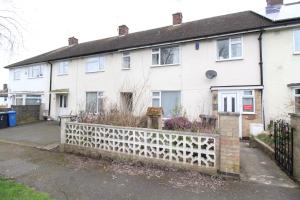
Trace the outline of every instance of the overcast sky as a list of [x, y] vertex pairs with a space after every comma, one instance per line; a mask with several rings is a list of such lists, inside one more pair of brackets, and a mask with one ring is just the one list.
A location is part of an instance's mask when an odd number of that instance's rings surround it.
[[[213, 16], [247, 10], [253, 10], [258, 11], [263, 9], [266, 5], [266, 0], [199, 0], [0, 0], [0, 10], [5, 9], [15, 10], [17, 18], [22, 25], [23, 44], [12, 52], [6, 50], [0, 49], [0, 85], [8, 81], [8, 70], [1, 68], [8, 64], [34, 56], [66, 45], [68, 37], [74, 36], [79, 39], [79, 42], [83, 42], [117, 35], [117, 29], [118, 25], [125, 24], [129, 27], [129, 32], [134, 32], [169, 25], [172, 23], [172, 13], [179, 12], [183, 12], [183, 21], [185, 22]], [[293, 1], [286, 0], [285, 3]]]

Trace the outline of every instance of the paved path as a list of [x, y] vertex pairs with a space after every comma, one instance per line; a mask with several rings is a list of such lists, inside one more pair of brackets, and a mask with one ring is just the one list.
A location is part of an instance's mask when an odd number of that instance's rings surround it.
[[43, 151], [33, 148], [8, 144], [0, 143], [0, 174], [10, 177], [16, 178], [17, 181], [22, 182], [39, 190], [47, 192], [56, 199], [61, 200], [99, 200], [142, 200], [197, 200], [201, 199], [210, 200], [240, 199], [247, 200], [253, 199], [258, 200], [262, 199], [267, 200], [285, 200], [289, 199], [294, 200], [299, 200], [300, 192], [299, 188], [284, 187], [276, 185], [268, 185], [254, 182], [244, 181], [236, 181], [230, 180], [224, 181], [215, 177], [206, 176], [196, 173], [169, 170], [135, 166], [100, 160], [95, 160], [73, 155], [50, 151]]
[[[281, 171], [274, 161], [273, 161], [267, 156], [257, 148], [249, 148], [249, 143], [241, 143], [241, 179], [244, 181], [248, 181], [267, 185], [271, 185], [283, 187], [288, 187], [292, 188], [298, 186], [282, 171]], [[300, 200], [300, 195], [299, 198]]]
[[0, 129], [0, 141], [13, 144], [17, 144], [27, 146], [45, 149], [51, 149], [55, 147], [59, 144], [60, 138], [60, 130], [58, 125], [54, 122], [47, 122], [43, 121], [45, 122], [40, 122], [23, 125], [11, 128]]

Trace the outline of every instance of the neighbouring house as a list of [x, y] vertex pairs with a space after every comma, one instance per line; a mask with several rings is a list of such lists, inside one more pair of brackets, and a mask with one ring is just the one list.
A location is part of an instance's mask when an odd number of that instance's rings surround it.
[[3, 88], [4, 89], [0, 90], [0, 108], [3, 107], [4, 107], [4, 108], [8, 106], [8, 101], [9, 103], [8, 98], [8, 93], [7, 84], [3, 84]]
[[264, 102], [265, 124], [267, 125], [271, 120], [282, 119], [289, 119], [288, 113], [296, 112], [300, 113], [300, 43], [300, 26], [299, 22], [300, 16], [300, 2], [298, 2], [287, 4], [283, 4], [283, 0], [279, 0], [275, 1], [269, 1], [266, 10], [266, 16], [273, 19], [277, 23], [281, 23], [283, 26], [274, 27], [265, 29], [262, 42], [263, 72], [264, 95], [263, 96]]
[[[217, 112], [240, 112], [240, 137], [249, 137], [249, 123], [264, 123], [264, 86], [263, 82], [267, 76], [263, 76], [264, 64], [270, 62], [263, 57], [267, 51], [271, 51], [263, 40], [267, 40], [268, 32], [281, 27], [285, 29], [300, 23], [300, 20], [286, 20], [282, 22], [277, 22], [251, 11], [241, 12], [183, 23], [182, 13], [175, 13], [172, 18], [173, 24], [165, 27], [133, 33], [129, 33], [129, 28], [125, 25], [119, 26], [119, 36], [81, 43], [74, 37], [68, 38], [69, 45], [65, 47], [7, 66], [10, 71], [10, 95], [16, 96], [18, 91], [23, 90], [15, 86], [18, 82], [27, 88], [28, 93], [35, 91], [35, 87], [28, 87], [29, 82], [43, 81], [45, 87], [40, 88], [42, 103], [46, 103], [50, 95], [48, 110], [51, 118], [56, 119], [65, 114], [77, 114], [82, 111], [90, 113], [99, 113], [116, 105], [127, 112], [132, 112], [137, 115], [144, 114], [149, 106], [162, 107], [164, 111], [164, 118], [169, 118], [182, 110], [191, 119], [198, 118], [200, 114], [217, 116]], [[44, 79], [40, 78], [32, 79], [25, 77], [15, 80], [13, 71], [38, 65], [43, 67]], [[273, 52], [280, 52], [273, 48]], [[22, 96], [26, 98], [27, 93]]]

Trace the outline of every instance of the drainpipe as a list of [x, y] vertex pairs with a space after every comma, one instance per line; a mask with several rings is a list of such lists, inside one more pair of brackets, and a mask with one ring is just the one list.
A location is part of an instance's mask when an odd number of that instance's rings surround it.
[[52, 83], [52, 67], [53, 69], [52, 63], [48, 61], [48, 62], [50, 65], [50, 74], [49, 89], [49, 104], [48, 108], [49, 106], [48, 113], [48, 117], [50, 117], [51, 109], [51, 97]]
[[[260, 74], [260, 85], [263, 86], [264, 86], [263, 68], [263, 57], [262, 40], [263, 32], [265, 31], [261, 30], [258, 40], [259, 40], [259, 58], [260, 56], [259, 60]], [[264, 129], [266, 128], [265, 125], [265, 115], [264, 106], [263, 97], [264, 87], [261, 92], [261, 98], [262, 114], [262, 118]]]

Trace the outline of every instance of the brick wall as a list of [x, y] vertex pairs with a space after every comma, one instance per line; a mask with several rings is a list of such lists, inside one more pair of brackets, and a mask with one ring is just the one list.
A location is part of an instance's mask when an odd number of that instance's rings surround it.
[[262, 123], [262, 111], [261, 94], [261, 90], [255, 90], [255, 114], [243, 114], [242, 117], [242, 137], [247, 138], [250, 136], [250, 123]]
[[293, 136], [293, 154], [294, 152], [293, 159], [294, 157], [293, 165], [293, 169], [294, 177], [299, 183], [300, 181], [300, 114], [290, 114], [291, 122], [291, 126], [296, 129], [295, 130]]
[[40, 105], [12, 105], [11, 108], [16, 111], [16, 115], [17, 125], [29, 123], [36, 122], [40, 120]]
[[220, 139], [220, 171], [227, 174], [239, 174], [240, 172], [240, 150], [239, 129], [239, 113], [219, 113], [219, 117]]

